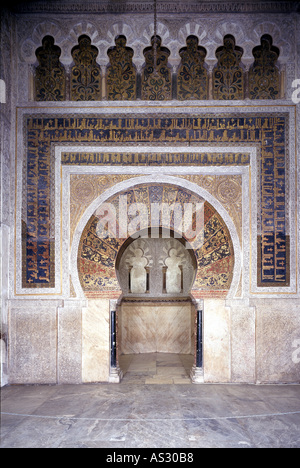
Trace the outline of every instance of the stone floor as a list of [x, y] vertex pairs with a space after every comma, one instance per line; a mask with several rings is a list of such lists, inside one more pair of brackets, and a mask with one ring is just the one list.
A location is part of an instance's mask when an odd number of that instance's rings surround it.
[[148, 354], [140, 354], [124, 355], [120, 356], [120, 366], [124, 374], [123, 382], [129, 383], [142, 384], [190, 384], [190, 371], [193, 365], [194, 356], [190, 355], [159, 353], [150, 353]]
[[[265, 386], [245, 385], [194, 385], [189, 382], [187, 374], [190, 357], [163, 355], [140, 355], [124, 358], [123, 363], [127, 370], [121, 384], [100, 384], [41, 386], [8, 386], [1, 389], [1, 448], [81, 448], [132, 449], [132, 454], [139, 448], [189, 449], [206, 447], [211, 448], [226, 448], [275, 447], [300, 448], [300, 385]], [[159, 383], [161, 378], [165, 379], [164, 383]], [[175, 382], [169, 385], [169, 379]]]

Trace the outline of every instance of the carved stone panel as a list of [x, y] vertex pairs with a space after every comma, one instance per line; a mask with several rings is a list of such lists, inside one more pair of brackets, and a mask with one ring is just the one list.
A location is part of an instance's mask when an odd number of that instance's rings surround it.
[[145, 294], [147, 291], [147, 273], [146, 268], [148, 261], [144, 255], [143, 249], [139, 248], [135, 248], [132, 255], [127, 260], [130, 267], [129, 271], [130, 285], [130, 293]]
[[183, 274], [182, 270], [183, 262], [183, 255], [178, 254], [177, 249], [173, 248], [169, 250], [169, 255], [165, 261], [165, 263], [167, 268], [166, 273], [166, 293], [173, 293], [177, 294], [182, 292], [182, 286]]
[[187, 296], [190, 292], [195, 278], [196, 268], [196, 262], [193, 262], [191, 254], [178, 239], [171, 238], [140, 238], [133, 241], [125, 250], [120, 261], [118, 275], [124, 296], [127, 297], [139, 296], [155, 298], [155, 297], [184, 295]]

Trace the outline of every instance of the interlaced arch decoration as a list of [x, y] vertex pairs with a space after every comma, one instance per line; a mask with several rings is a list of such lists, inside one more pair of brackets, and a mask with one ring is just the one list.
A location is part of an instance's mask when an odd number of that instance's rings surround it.
[[[168, 229], [161, 228], [155, 232], [155, 238], [151, 238], [151, 228], [137, 232], [134, 236], [127, 239], [123, 244], [118, 253], [115, 264], [118, 281], [122, 289], [123, 297], [131, 298], [138, 294], [146, 299], [166, 297], [174, 298], [174, 296], [188, 298], [194, 282], [197, 269], [197, 260], [194, 251], [186, 247], [187, 245], [184, 239], [178, 233]], [[136, 278], [134, 273], [137, 273]]]
[[[70, 99], [74, 101], [117, 100], [121, 101], [137, 99], [163, 101], [174, 99], [181, 100], [204, 100], [212, 98], [216, 100], [277, 99], [281, 97], [280, 70], [276, 64], [281, 50], [273, 45], [272, 37], [265, 33], [261, 38], [261, 45], [253, 48], [254, 63], [249, 68], [249, 92], [245, 85], [245, 66], [240, 62], [244, 52], [242, 48], [236, 45], [234, 36], [227, 33], [224, 37], [224, 44], [216, 49], [215, 55], [218, 61], [211, 74], [209, 68], [205, 61], [208, 52], [205, 47], [199, 45], [199, 38], [193, 33], [186, 38], [186, 47], [180, 48], [178, 52], [174, 50], [174, 43], [171, 50], [163, 45], [161, 37], [157, 35], [151, 37], [151, 45], [143, 49], [145, 63], [141, 68], [140, 59], [136, 59], [140, 66], [135, 66], [135, 49], [126, 46], [127, 38], [123, 33], [115, 36], [115, 46], [109, 47], [106, 53], [110, 61], [103, 74], [106, 78], [102, 86], [102, 75], [100, 63], [103, 63], [103, 47], [99, 56], [99, 48], [93, 45], [89, 36], [83, 33], [78, 39], [78, 44], [72, 48], [71, 53], [74, 65], [70, 69]], [[47, 35], [42, 40], [42, 47], [38, 47], [35, 52], [40, 64], [36, 69], [35, 84], [35, 99], [45, 101], [67, 100], [66, 85], [67, 78], [63, 65], [58, 61], [62, 50], [54, 44], [54, 37]], [[182, 60], [176, 68], [172, 56], [175, 52]]]

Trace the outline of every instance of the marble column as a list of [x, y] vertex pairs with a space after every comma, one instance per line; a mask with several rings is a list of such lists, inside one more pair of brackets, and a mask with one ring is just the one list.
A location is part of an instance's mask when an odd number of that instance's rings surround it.
[[196, 305], [195, 318], [195, 358], [194, 365], [191, 371], [190, 375], [192, 383], [199, 384], [204, 382], [203, 357], [203, 301], [197, 301]]
[[110, 362], [109, 383], [120, 383], [123, 376], [123, 374], [118, 364], [118, 360], [117, 337], [117, 300], [111, 300], [110, 303]]

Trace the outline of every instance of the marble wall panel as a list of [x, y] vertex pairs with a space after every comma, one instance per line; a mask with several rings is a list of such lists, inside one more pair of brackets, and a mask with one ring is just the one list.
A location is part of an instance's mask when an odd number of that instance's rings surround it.
[[87, 307], [83, 309], [82, 320], [82, 382], [107, 382], [109, 377], [110, 357], [110, 340], [109, 299], [89, 299]]
[[[1, 80], [4, 79], [4, 92], [0, 96], [0, 158], [1, 162], [0, 167], [0, 188], [1, 192], [0, 215], [1, 220], [0, 225], [0, 250], [1, 254], [0, 267], [0, 308], [1, 312], [0, 323], [1, 344], [2, 354], [1, 360], [0, 383], [1, 386], [6, 385], [8, 381], [7, 356], [7, 325], [8, 307], [9, 285], [9, 271], [13, 262], [9, 259], [9, 254], [13, 222], [13, 217], [11, 214], [11, 201], [13, 196], [12, 185], [13, 174], [11, 162], [12, 156], [10, 149], [10, 133], [12, 126], [10, 107], [7, 101], [8, 92], [11, 92], [11, 84], [5, 80], [5, 76], [9, 65], [7, 62], [7, 54], [10, 49], [9, 44], [9, 38], [5, 36], [5, 45], [6, 50], [1, 53], [0, 67], [1, 73]], [[1, 16], [1, 26], [5, 24], [5, 16]]]
[[193, 329], [191, 315], [192, 308], [190, 303], [159, 304], [133, 303], [126, 303], [122, 305], [119, 315], [119, 332], [120, 352], [124, 354], [149, 353], [157, 352], [168, 353], [193, 354], [194, 350], [194, 344], [192, 340]]
[[257, 312], [257, 336], [256, 351], [257, 383], [300, 383], [300, 303], [296, 300], [271, 300], [265, 299], [259, 301], [256, 306]]
[[81, 308], [71, 307], [65, 307], [58, 310], [58, 383], [81, 383], [82, 379], [82, 312]]
[[225, 301], [216, 299], [204, 299], [204, 330], [203, 334], [204, 346], [204, 380], [206, 383], [213, 382], [223, 383], [230, 382], [231, 376], [231, 364], [230, 341], [230, 308], [225, 306]]
[[4, 252], [9, 252], [10, 228], [3, 224], [0, 227], [0, 249], [1, 253], [0, 270], [0, 299], [1, 321], [0, 319], [1, 357], [0, 386], [5, 386], [8, 382], [7, 355], [7, 346], [8, 338], [7, 340], [8, 326], [8, 273], [9, 269], [8, 264], [9, 260], [7, 255], [4, 256]]
[[33, 301], [20, 300], [11, 302], [9, 313], [9, 384], [55, 384], [57, 381], [57, 367], [56, 363], [57, 353], [57, 307], [54, 301]]
[[256, 336], [255, 323], [255, 308], [240, 304], [234, 304], [231, 308], [231, 381], [234, 382], [241, 383], [245, 382], [250, 383], [255, 382], [255, 342]]

